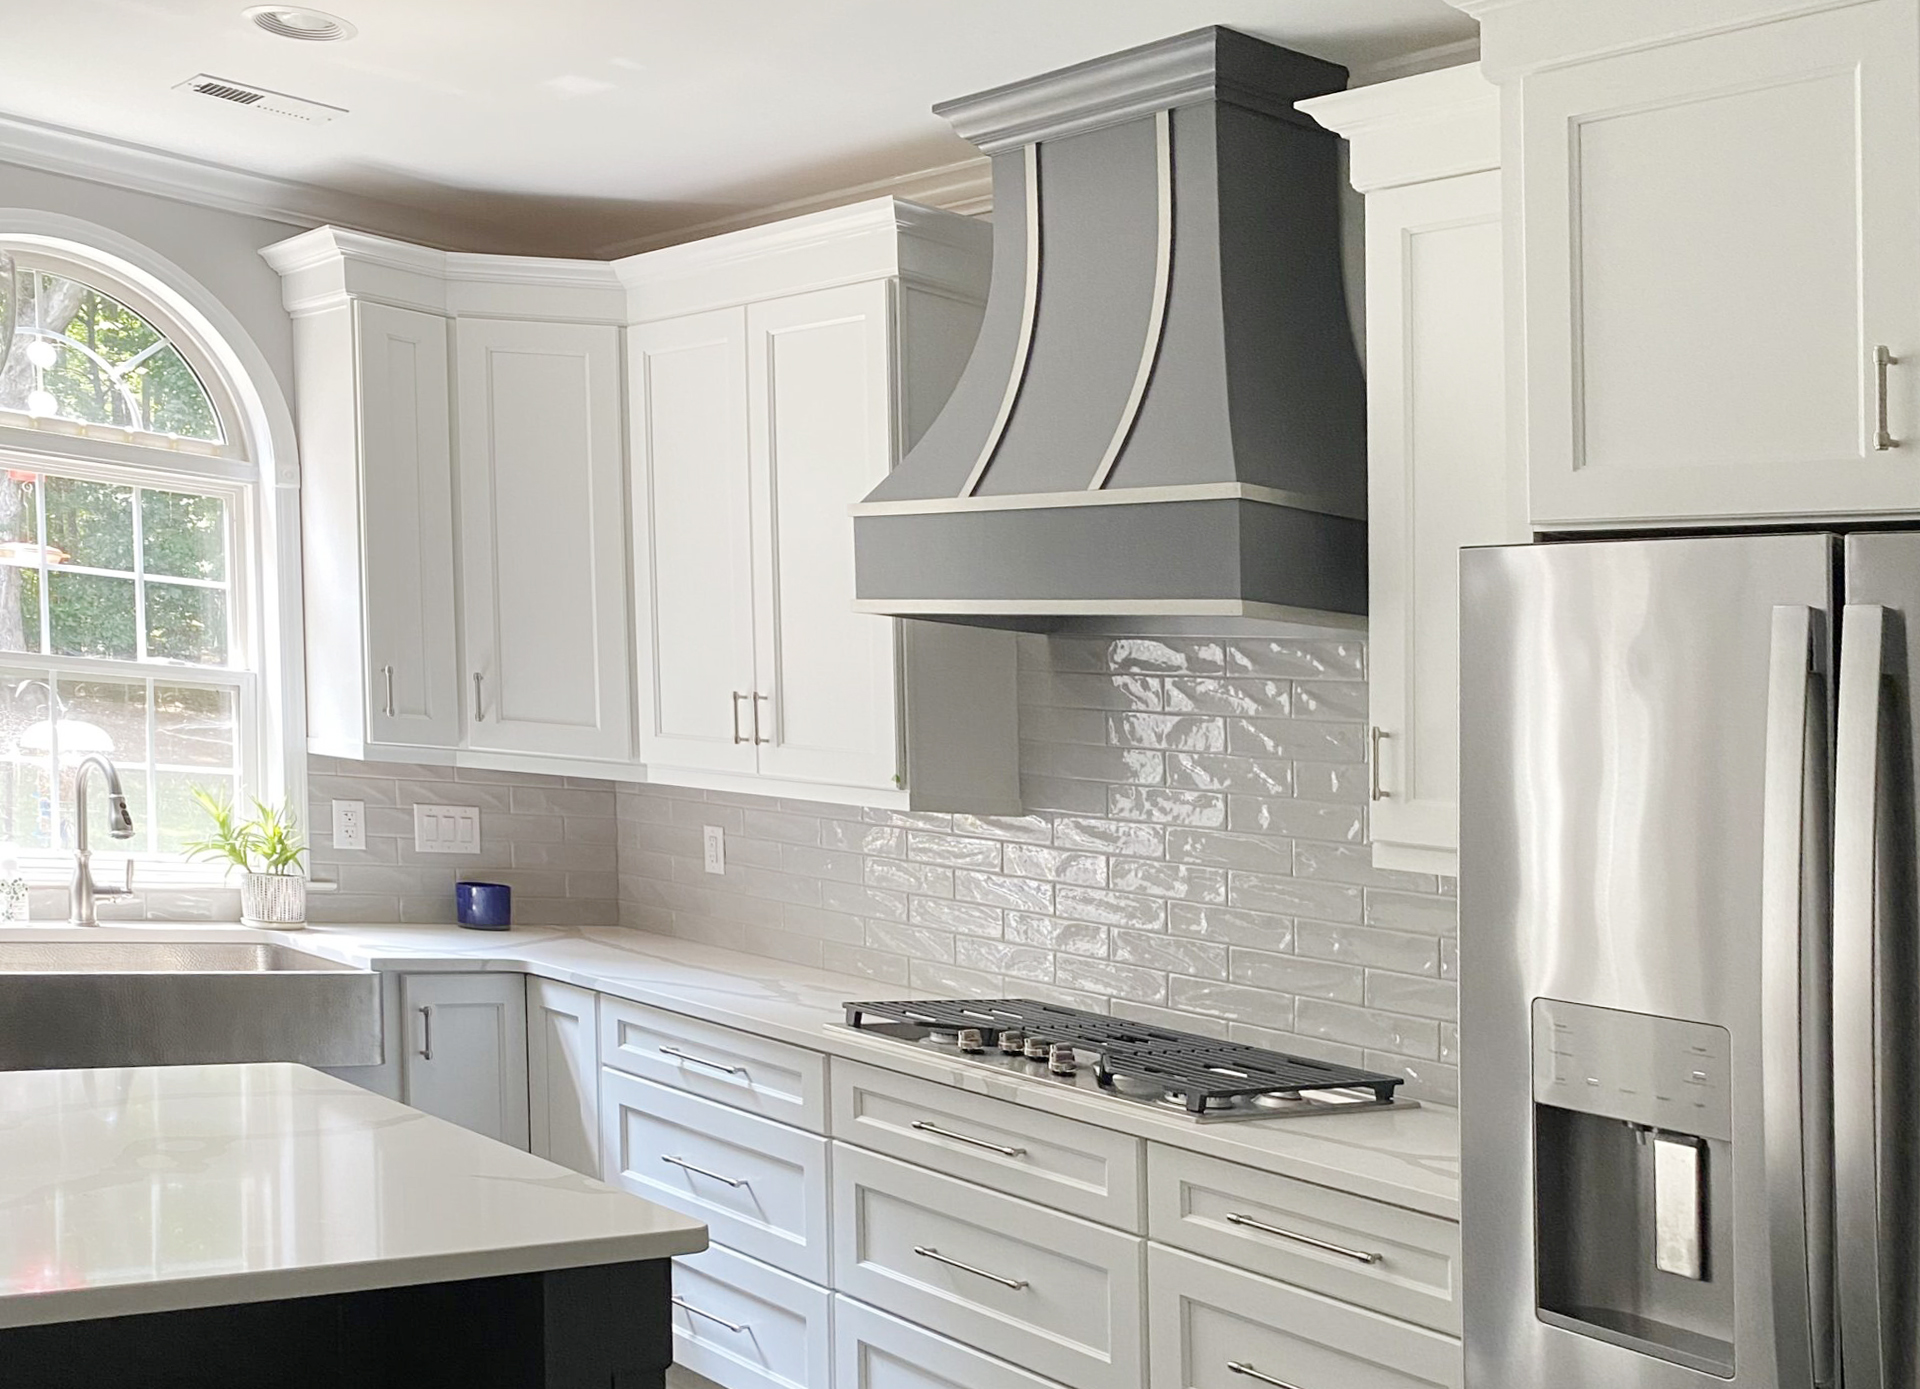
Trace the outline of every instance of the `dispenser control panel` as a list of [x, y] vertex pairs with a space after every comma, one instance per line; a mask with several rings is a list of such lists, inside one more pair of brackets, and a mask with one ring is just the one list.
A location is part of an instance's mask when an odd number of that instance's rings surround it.
[[1533, 1093], [1538, 1103], [1683, 1134], [1725, 1141], [1732, 1140], [1729, 1033], [1714, 1025], [1542, 998], [1533, 1002]]

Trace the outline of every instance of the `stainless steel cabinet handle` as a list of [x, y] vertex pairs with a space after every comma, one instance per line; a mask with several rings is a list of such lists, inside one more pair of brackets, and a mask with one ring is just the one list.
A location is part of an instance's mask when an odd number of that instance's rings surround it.
[[1874, 356], [1876, 383], [1876, 419], [1875, 450], [1886, 451], [1899, 447], [1899, 442], [1889, 433], [1888, 367], [1899, 364], [1900, 359], [1893, 356], [1887, 346], [1881, 345], [1875, 347]]
[[419, 1006], [418, 1011], [422, 1019], [422, 1044], [420, 1050], [420, 1055], [423, 1060], [432, 1060], [431, 1041], [431, 1023], [432, 1011], [431, 1006]]
[[760, 707], [760, 701], [764, 700], [768, 701], [770, 714], [771, 697], [766, 695], [755, 692], [752, 697], [753, 701], [753, 742], [757, 745], [771, 743], [771, 738], [761, 737]]
[[663, 1155], [661, 1161], [697, 1175], [709, 1178], [735, 1189], [751, 1185], [747, 1179], [732, 1179], [674, 1156]]
[[394, 669], [390, 664], [382, 666], [384, 685], [384, 710], [385, 716], [390, 718], [395, 716]]
[[[1890, 774], [1887, 682], [1893, 626], [1884, 607], [1849, 604], [1843, 610], [1834, 778], [1832, 995], [1849, 1003], [1834, 1011], [1832, 1039], [1835, 1229], [1840, 1355], [1847, 1389], [1889, 1389], [1907, 1381], [1894, 1367], [1903, 1353], [1897, 1324], [1882, 1299], [1888, 1272], [1883, 1260], [1884, 1202], [1901, 1199], [1883, 1186], [1881, 1108], [1892, 1104], [1883, 1036], [1893, 1028], [1890, 992], [1902, 987], [1892, 966], [1898, 955], [1893, 936], [1903, 927], [1904, 906], [1883, 910], [1882, 821], [1897, 818], [1882, 780]], [[1885, 1122], [1897, 1121], [1897, 1112], [1889, 1108]]]
[[1352, 1249], [1268, 1224], [1252, 1217], [1237, 1213], [1231, 1213], [1226, 1217], [1227, 1223], [1250, 1229], [1368, 1265], [1378, 1264], [1384, 1261], [1384, 1256], [1376, 1252]]
[[474, 714], [474, 721], [479, 722], [484, 721], [485, 716], [484, 709], [483, 674], [477, 671], [472, 674]]
[[746, 1068], [713, 1061], [685, 1052], [671, 1045], [661, 1045], [657, 1050], [662, 1054], [673, 1058], [679, 1061], [696, 1065], [729, 1075], [742, 1076], [746, 1075]]
[[698, 1307], [677, 1295], [670, 1298], [671, 1303], [693, 1316], [701, 1318], [721, 1326], [732, 1332], [741, 1333], [748, 1329], [745, 1325], [733, 1322]]
[[1831, 1385], [1832, 1228], [1827, 1203], [1807, 1193], [1832, 1191], [1830, 1132], [1829, 983], [1819, 962], [1829, 959], [1825, 813], [1809, 814], [1809, 805], [1827, 806], [1826, 689], [1822, 669], [1828, 644], [1823, 617], [1807, 606], [1782, 606], [1772, 608], [1764, 754], [1760, 925], [1763, 1178], [1774, 1225], [1769, 1247], [1773, 1263], [1776, 1344], [1781, 1381]]
[[990, 1151], [1009, 1157], [1022, 1157], [1026, 1155], [1027, 1149], [1002, 1145], [949, 1130], [925, 1120], [912, 1122], [911, 1128], [953, 1141]]
[[758, 739], [751, 739], [741, 734], [740, 704], [749, 697], [741, 692], [733, 692], [731, 696], [732, 704], [733, 743], [737, 745], [744, 744]]
[[913, 1246], [913, 1253], [950, 1267], [991, 1281], [1013, 1290], [1023, 1290], [1029, 1286], [1028, 1281], [1006, 1278], [940, 1254], [937, 1250], [923, 1246]]
[[1228, 1362], [1227, 1368], [1231, 1373], [1244, 1376], [1277, 1389], [1297, 1389], [1294, 1385], [1268, 1375], [1243, 1362]]
[[1381, 727], [1373, 726], [1370, 730], [1370, 753], [1369, 757], [1370, 777], [1370, 799], [1376, 802], [1386, 798], [1387, 794], [1382, 788], [1381, 759], [1381, 745], [1388, 735]]

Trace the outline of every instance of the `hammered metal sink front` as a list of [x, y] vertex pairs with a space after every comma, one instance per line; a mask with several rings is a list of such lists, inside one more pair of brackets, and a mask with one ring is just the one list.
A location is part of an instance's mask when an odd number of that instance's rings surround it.
[[0, 1070], [286, 1061], [329, 1066], [378, 1065], [382, 1051], [379, 976], [282, 945], [262, 941], [0, 939]]

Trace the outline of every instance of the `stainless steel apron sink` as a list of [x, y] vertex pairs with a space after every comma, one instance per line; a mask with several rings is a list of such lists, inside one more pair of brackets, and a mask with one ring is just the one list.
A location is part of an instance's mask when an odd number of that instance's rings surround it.
[[378, 1065], [382, 1052], [379, 976], [280, 945], [259, 941], [0, 939], [0, 1070], [286, 1061], [329, 1066]]

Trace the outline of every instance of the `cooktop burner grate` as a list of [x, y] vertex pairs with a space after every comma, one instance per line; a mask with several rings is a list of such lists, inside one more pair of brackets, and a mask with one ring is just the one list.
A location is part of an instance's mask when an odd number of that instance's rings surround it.
[[1073, 1044], [1077, 1049], [1098, 1054], [1097, 1079], [1102, 1088], [1113, 1089], [1121, 1082], [1154, 1085], [1196, 1116], [1249, 1096], [1295, 1097], [1304, 1091], [1369, 1090], [1378, 1104], [1392, 1104], [1401, 1078], [1041, 1002], [1017, 998], [982, 1000], [911, 1000], [845, 1003], [846, 1025], [857, 1029], [872, 1023], [917, 1025], [935, 1033], [955, 1033], [964, 1028], [978, 1029], [985, 1047], [994, 1047], [1002, 1030]]

